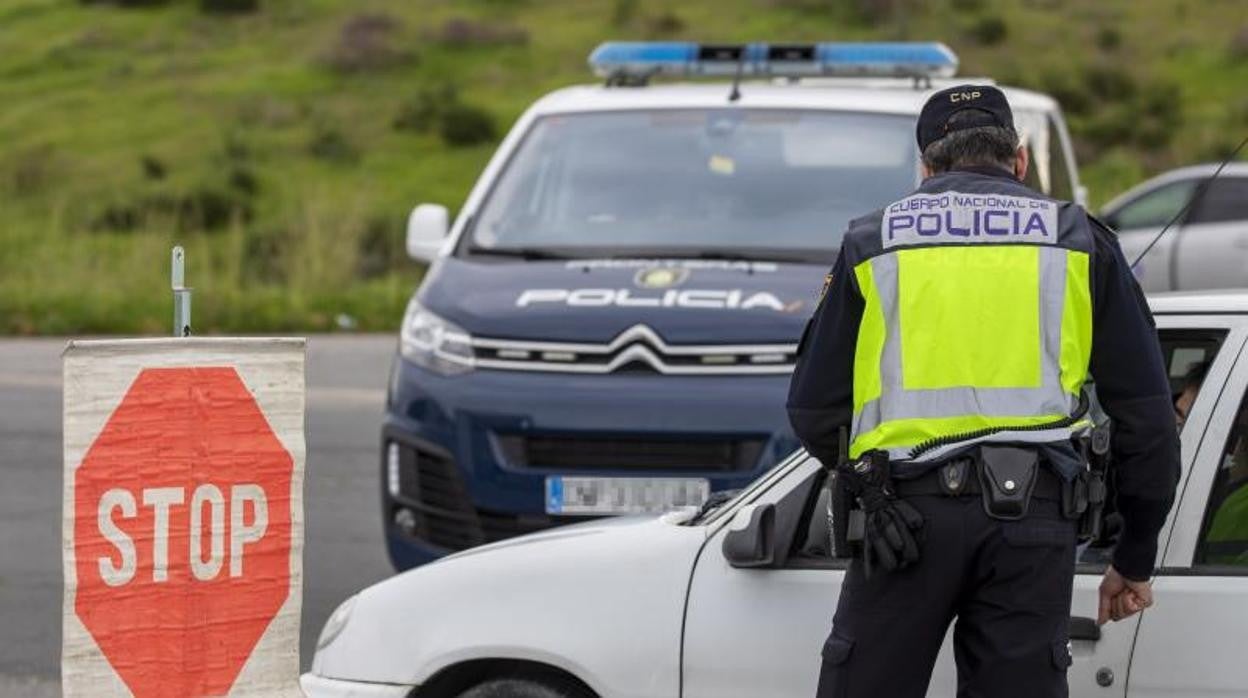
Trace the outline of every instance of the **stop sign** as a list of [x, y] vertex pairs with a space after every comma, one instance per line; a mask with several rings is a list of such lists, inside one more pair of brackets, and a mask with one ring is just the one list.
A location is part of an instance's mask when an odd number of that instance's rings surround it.
[[141, 369], [89, 447], [73, 475], [73, 561], [77, 585], [72, 608], [109, 663], [136, 697], [226, 695], [291, 591], [291, 570], [293, 461], [235, 368], [226, 366], [148, 368]]

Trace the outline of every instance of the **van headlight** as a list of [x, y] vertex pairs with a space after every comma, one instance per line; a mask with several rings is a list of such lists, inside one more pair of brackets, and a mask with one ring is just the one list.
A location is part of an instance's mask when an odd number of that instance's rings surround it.
[[330, 616], [323, 627], [317, 642], [317, 651], [322, 650], [331, 644], [341, 633], [346, 626], [358, 596], [352, 596], [340, 604]]
[[402, 356], [416, 364], [444, 375], [455, 375], [471, 371], [473, 367], [473, 354], [470, 335], [463, 329], [424, 308], [414, 298], [408, 305], [401, 330], [400, 349]]

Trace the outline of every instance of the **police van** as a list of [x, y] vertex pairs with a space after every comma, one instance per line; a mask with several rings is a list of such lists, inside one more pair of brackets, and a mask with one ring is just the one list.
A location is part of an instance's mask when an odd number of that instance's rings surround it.
[[[704, 503], [717, 492], [743, 487], [797, 447], [783, 407], [800, 334], [814, 307], [848, 220], [911, 192], [921, 178], [914, 126], [922, 104], [933, 90], [986, 78], [953, 79], [959, 60], [939, 43], [702, 44], [609, 42], [595, 49], [588, 62], [603, 82], [557, 90], [539, 100], [520, 117], [485, 169], [453, 222], [445, 206], [427, 202], [411, 211], [407, 233], [408, 253], [432, 266], [407, 308], [389, 386], [381, 456], [384, 522], [389, 556], [398, 570], [462, 549], [595, 516], [650, 512]], [[1066, 127], [1056, 101], [1039, 93], [1004, 87], [1031, 159], [1029, 185], [1056, 198], [1084, 200]], [[657, 78], [685, 78], [686, 82], [655, 84]]]

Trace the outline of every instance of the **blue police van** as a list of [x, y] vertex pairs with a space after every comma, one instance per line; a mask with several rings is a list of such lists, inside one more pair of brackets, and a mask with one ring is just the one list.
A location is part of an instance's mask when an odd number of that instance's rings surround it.
[[[590, 65], [604, 82], [554, 91], [527, 109], [503, 141], [452, 223], [446, 207], [423, 203], [409, 216], [407, 252], [432, 266], [407, 308], [389, 384], [381, 456], [382, 508], [388, 551], [396, 569], [409, 568], [458, 550], [591, 517], [659, 511], [704, 503], [713, 493], [743, 486], [797, 447], [783, 407], [801, 332], [815, 305], [848, 219], [902, 197], [920, 181], [914, 122], [928, 93], [952, 84], [958, 59], [943, 44], [779, 44], [607, 43], [591, 54]], [[1006, 88], [1033, 162], [1031, 185], [1060, 198], [1082, 199], [1068, 138], [1057, 103], [1042, 94]], [[649, 84], [655, 76], [721, 79]]]

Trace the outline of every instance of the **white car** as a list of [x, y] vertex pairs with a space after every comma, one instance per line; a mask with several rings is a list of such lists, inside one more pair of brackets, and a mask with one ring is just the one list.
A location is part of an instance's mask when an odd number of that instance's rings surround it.
[[1216, 180], [1208, 181], [1219, 165], [1207, 164], [1173, 170], [1146, 181], [1109, 202], [1102, 211], [1105, 222], [1118, 231], [1121, 246], [1129, 262], [1134, 262], [1165, 225], [1182, 212], [1199, 188], [1208, 182], [1205, 191], [1158, 241], [1134, 269], [1146, 292], [1248, 287], [1248, 163], [1228, 163]]
[[[799, 451], [732, 499], [704, 513], [684, 511], [653, 518], [612, 519], [558, 529], [463, 552], [372, 586], [345, 602], [325, 625], [311, 672], [302, 677], [304, 690], [314, 698], [350, 696], [514, 696], [518, 698], [734, 698], [808, 698], [814, 694], [822, 645], [828, 633], [846, 563], [827, 557], [821, 464]], [[1112, 543], [1112, 535], [1081, 550], [1072, 611], [1072, 697], [1243, 696], [1248, 680], [1243, 641], [1248, 624], [1248, 486], [1248, 356], [1248, 293], [1161, 296], [1151, 299], [1176, 398], [1193, 375], [1204, 378], [1182, 429], [1183, 476], [1178, 499], [1160, 538], [1155, 607], [1127, 620], [1096, 627], [1097, 589]], [[946, 643], [928, 694], [953, 697], [956, 687], [950, 646]]]

